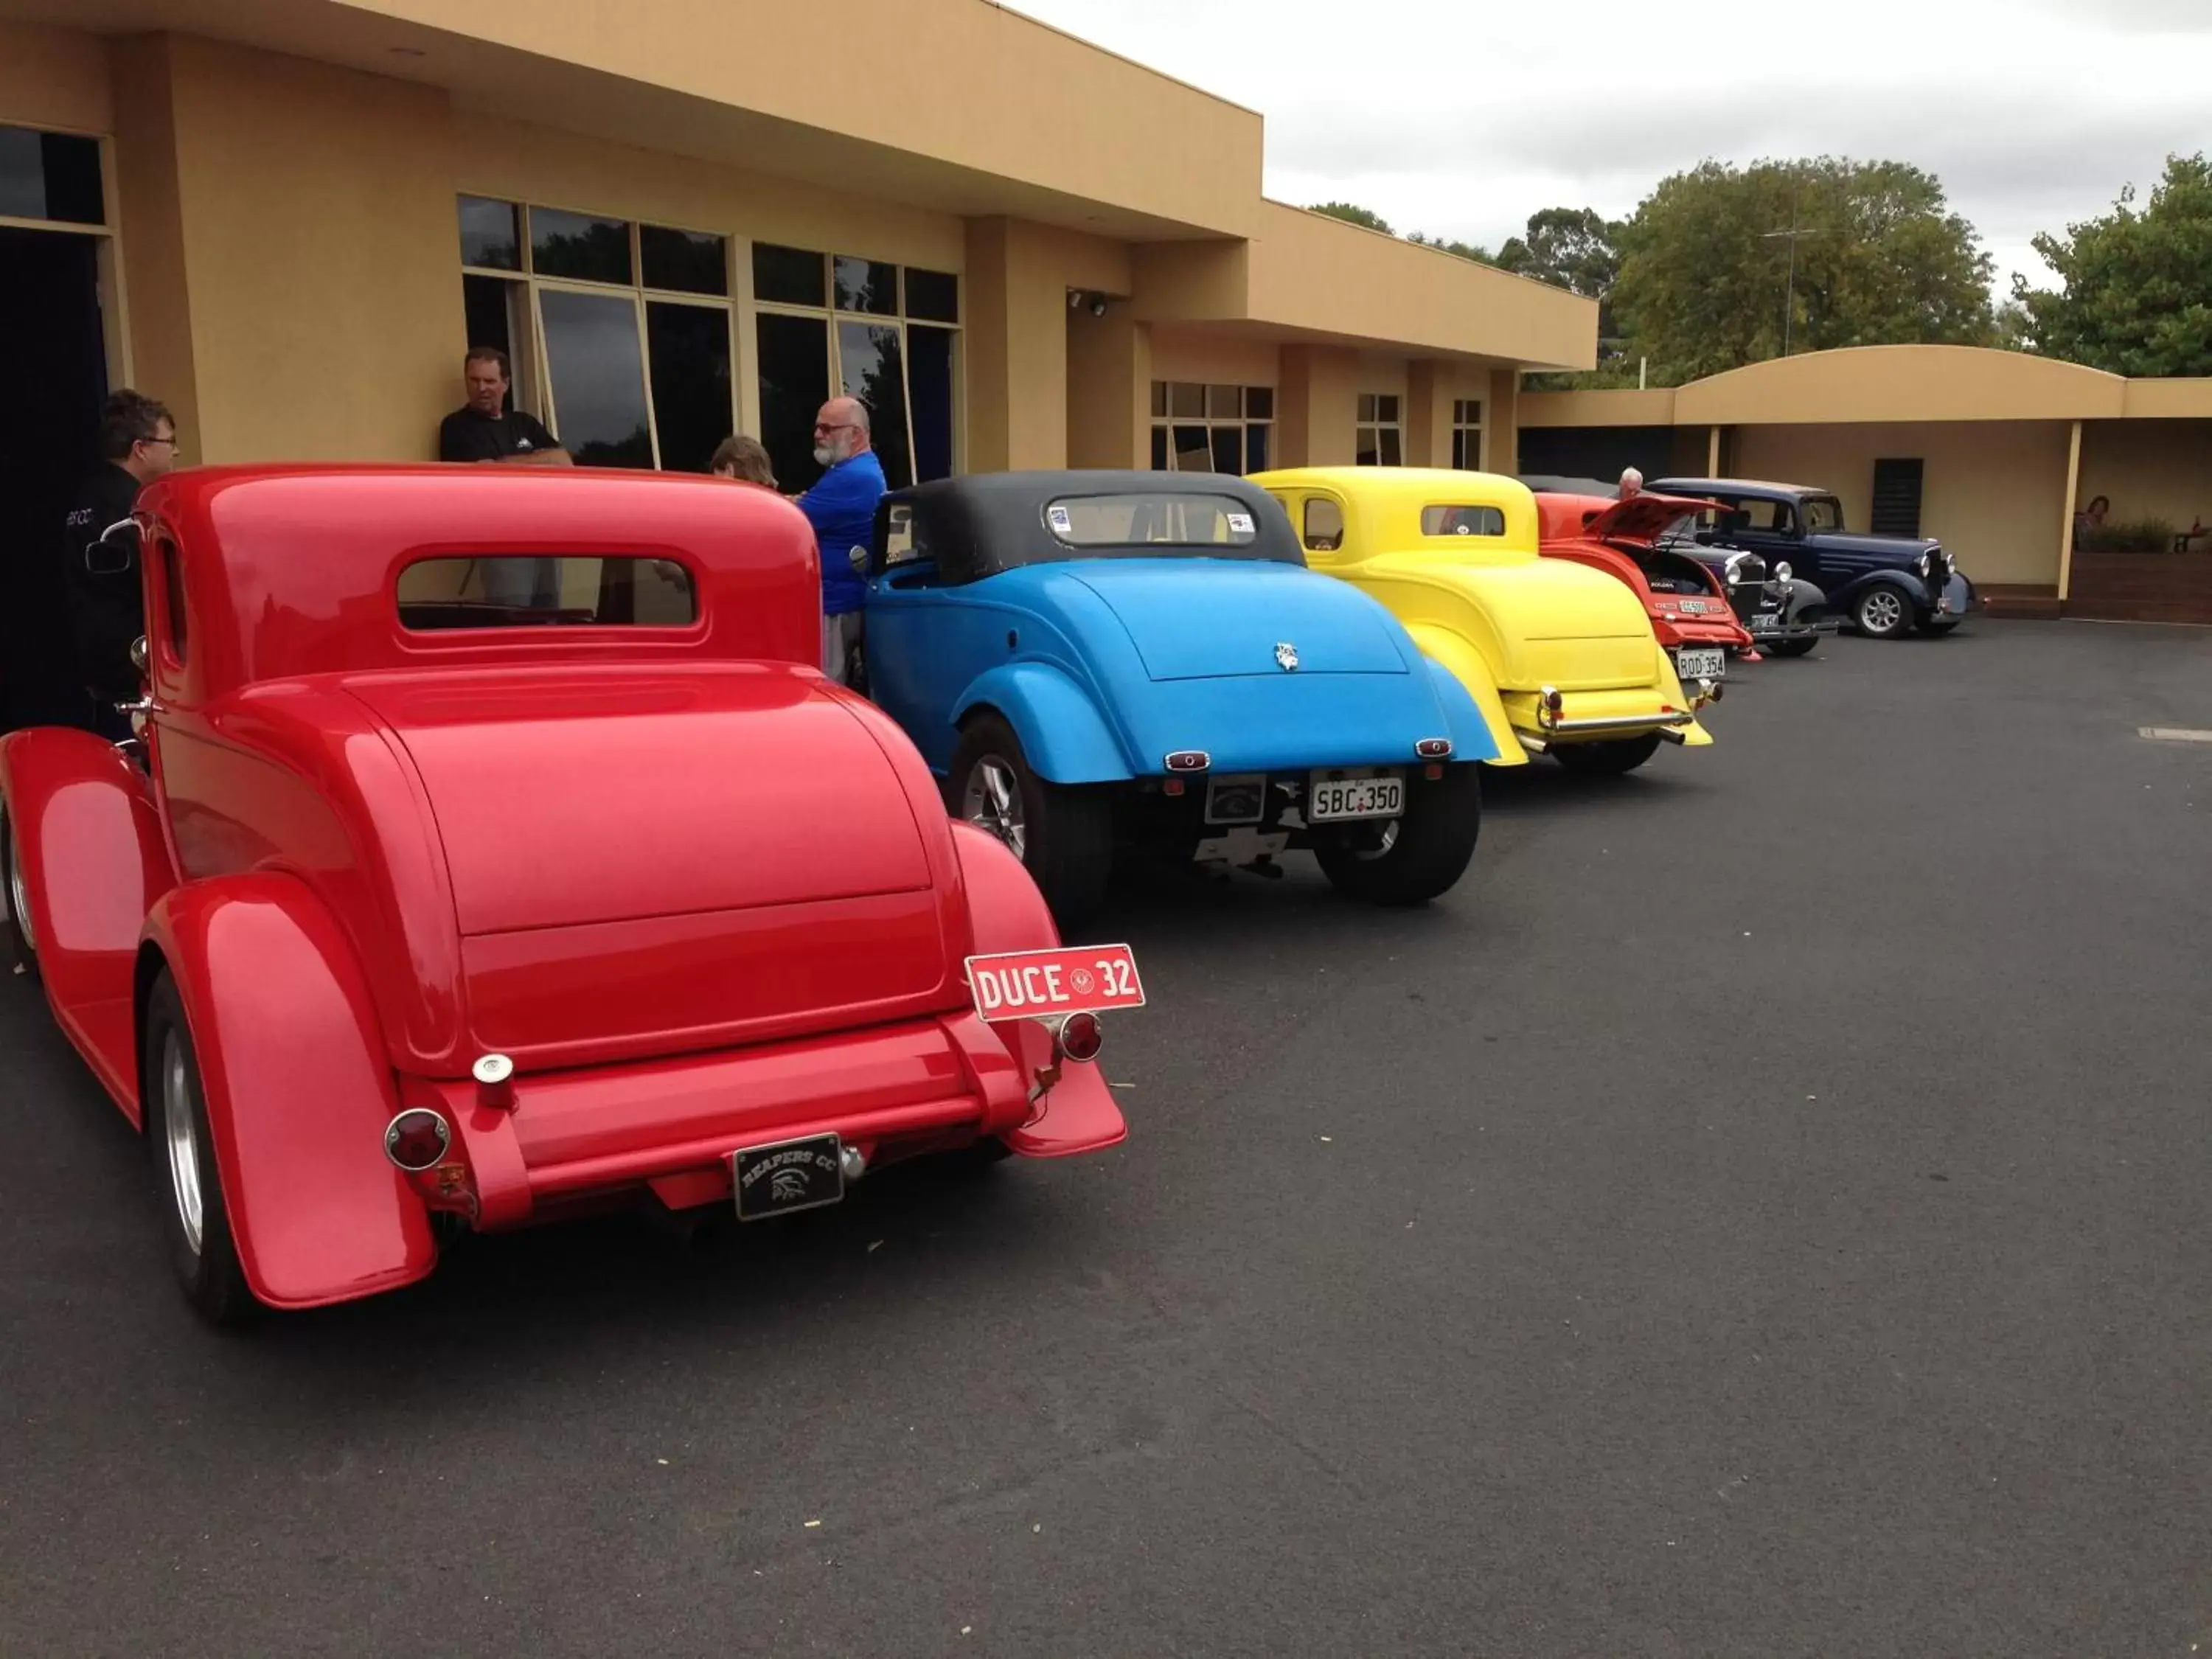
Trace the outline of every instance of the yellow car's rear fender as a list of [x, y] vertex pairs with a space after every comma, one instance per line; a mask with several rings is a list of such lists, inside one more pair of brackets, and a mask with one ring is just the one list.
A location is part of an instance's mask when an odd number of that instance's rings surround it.
[[[1659, 684], [1662, 695], [1677, 708], [1690, 708], [1693, 706], [1677, 675], [1671, 658], [1664, 647], [1657, 645], [1655, 639], [1654, 647]], [[1709, 746], [1715, 741], [1700, 724], [1694, 720], [1681, 729], [1681, 742], [1686, 747]]]
[[1435, 623], [1408, 621], [1407, 629], [1424, 653], [1441, 664], [1461, 682], [1474, 702], [1498, 752], [1488, 764], [1506, 767], [1525, 765], [1529, 759], [1505, 711], [1494, 676], [1482, 653], [1462, 635]]

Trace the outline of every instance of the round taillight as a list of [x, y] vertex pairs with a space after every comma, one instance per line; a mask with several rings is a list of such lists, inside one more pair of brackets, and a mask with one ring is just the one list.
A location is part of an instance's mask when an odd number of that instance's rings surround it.
[[423, 1108], [401, 1111], [386, 1127], [384, 1146], [389, 1159], [401, 1170], [414, 1174], [428, 1169], [442, 1159], [450, 1145], [451, 1133], [446, 1120], [438, 1113]]
[[1057, 1039], [1061, 1054], [1070, 1060], [1089, 1061], [1096, 1059], [1103, 1046], [1103, 1027], [1097, 1015], [1090, 1012], [1079, 1012], [1067, 1016], [1059, 1029]]

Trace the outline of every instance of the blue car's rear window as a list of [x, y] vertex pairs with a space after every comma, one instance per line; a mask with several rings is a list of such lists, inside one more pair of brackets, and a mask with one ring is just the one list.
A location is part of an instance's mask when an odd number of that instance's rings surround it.
[[1147, 554], [1239, 554], [1250, 550], [1259, 536], [1255, 516], [1248, 504], [1229, 496], [1195, 492], [1164, 490], [1058, 497], [1048, 501], [1044, 507], [1045, 527], [1057, 541], [1088, 554], [1140, 550]]

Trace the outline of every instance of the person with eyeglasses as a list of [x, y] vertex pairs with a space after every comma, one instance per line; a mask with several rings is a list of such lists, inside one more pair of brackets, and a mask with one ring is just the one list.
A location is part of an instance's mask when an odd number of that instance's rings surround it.
[[145, 630], [137, 535], [120, 531], [95, 559], [90, 554], [106, 530], [130, 517], [143, 488], [174, 468], [178, 457], [178, 429], [167, 407], [126, 387], [111, 393], [103, 408], [98, 430], [99, 465], [85, 480], [64, 524], [64, 596], [82, 683], [91, 699], [93, 728], [116, 740], [130, 735], [127, 720], [113, 706], [139, 696], [138, 676], [130, 657], [131, 645]]
[[795, 500], [815, 529], [819, 554], [823, 593], [823, 672], [841, 684], [852, 683], [851, 660], [860, 642], [866, 583], [852, 561], [853, 549], [866, 547], [872, 539], [876, 507], [888, 488], [881, 465], [871, 447], [870, 418], [866, 406], [857, 398], [841, 395], [822, 404], [813, 428], [814, 460], [827, 469], [821, 478]]

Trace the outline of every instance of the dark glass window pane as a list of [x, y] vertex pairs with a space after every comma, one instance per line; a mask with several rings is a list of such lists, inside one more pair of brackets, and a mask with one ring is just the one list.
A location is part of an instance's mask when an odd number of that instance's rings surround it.
[[1204, 415], [1204, 386], [1193, 383], [1169, 383], [1170, 413], [1177, 417], [1201, 418]]
[[895, 264], [839, 255], [834, 262], [837, 309], [890, 315], [897, 313], [897, 269]]
[[1456, 470], [1467, 470], [1469, 465], [1468, 458], [1468, 434], [1463, 430], [1455, 430], [1452, 438], [1450, 466]]
[[518, 210], [514, 203], [465, 196], [458, 198], [461, 261], [465, 265], [493, 269], [518, 270], [521, 269]]
[[466, 339], [470, 349], [489, 345], [507, 354], [510, 361], [510, 384], [507, 407], [514, 408], [514, 341], [520, 319], [517, 309], [524, 294], [526, 285], [520, 282], [485, 276], [464, 275]]
[[647, 225], [640, 227], [640, 250], [644, 286], [672, 291], [720, 295], [728, 292], [728, 274], [723, 237]]
[[1151, 433], [1151, 465], [1153, 470], [1169, 470], [1168, 432], [1165, 427], [1155, 426]]
[[905, 409], [905, 391], [901, 331], [894, 325], [841, 321], [838, 326], [842, 392], [860, 399], [870, 412], [872, 443], [890, 489], [903, 488], [914, 482]]
[[1168, 414], [1168, 390], [1166, 382], [1156, 380], [1151, 382], [1151, 414], [1154, 418], [1164, 417]]
[[[752, 252], [756, 300], [820, 307], [825, 305], [824, 256], [820, 253], [757, 242]], [[784, 477], [779, 466], [779, 479]]]
[[624, 284], [633, 282], [629, 222], [534, 207], [530, 210], [533, 268], [538, 275]]
[[1357, 428], [1355, 465], [1365, 466], [1376, 465], [1378, 461], [1376, 430], [1373, 426], [1363, 426]]
[[732, 382], [728, 313], [721, 307], [650, 302], [647, 317], [653, 412], [663, 470], [706, 472], [715, 447], [732, 430]]
[[546, 289], [538, 294], [557, 437], [579, 465], [651, 469], [653, 462], [635, 301], [627, 296], [577, 293]]
[[1248, 387], [1244, 389], [1245, 413], [1249, 418], [1261, 420], [1272, 419], [1273, 389], [1267, 387]]
[[84, 224], [105, 222], [98, 140], [13, 127], [0, 127], [0, 216]]
[[918, 481], [927, 481], [951, 476], [954, 466], [953, 355], [956, 337], [951, 331], [918, 326], [908, 330], [907, 353], [915, 467]]
[[1247, 471], [1253, 473], [1261, 472], [1268, 469], [1271, 428], [1264, 423], [1247, 426], [1245, 453]]
[[1185, 471], [1203, 471], [1212, 470], [1212, 449], [1208, 430], [1204, 425], [1178, 425], [1172, 429], [1176, 470]]
[[1400, 431], [1395, 426], [1382, 428], [1380, 434], [1381, 464], [1395, 467], [1402, 464]]
[[812, 459], [812, 425], [816, 415], [830, 394], [827, 321], [820, 319], [763, 313], [756, 317], [757, 359], [762, 428], [759, 437], [769, 452], [781, 489], [793, 492], [805, 489], [819, 477], [822, 470]]
[[1363, 422], [1373, 422], [1376, 418], [1376, 395], [1370, 393], [1359, 393], [1357, 398], [1356, 419]]
[[1386, 394], [1378, 396], [1378, 419], [1387, 422], [1395, 422], [1399, 418], [1399, 398], [1395, 395]]
[[412, 630], [549, 625], [688, 625], [696, 618], [696, 594], [689, 572], [675, 561], [637, 556], [503, 555], [425, 559], [406, 566], [398, 577], [396, 599], [402, 625]]
[[1242, 416], [1242, 388], [1236, 386], [1214, 385], [1207, 388], [1206, 414], [1213, 419], [1234, 419]]
[[1243, 472], [1242, 436], [1240, 429], [1231, 425], [1212, 428], [1212, 458], [1213, 471], [1240, 475]]
[[905, 272], [906, 314], [910, 318], [951, 323], [958, 323], [958, 278], [953, 275], [908, 267]]

